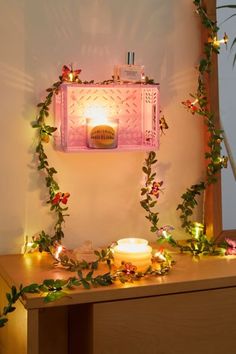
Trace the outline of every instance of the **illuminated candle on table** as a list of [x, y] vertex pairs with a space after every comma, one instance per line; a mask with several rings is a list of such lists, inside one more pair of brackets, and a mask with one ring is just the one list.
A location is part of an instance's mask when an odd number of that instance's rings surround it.
[[148, 241], [144, 239], [136, 238], [126, 238], [118, 241], [116, 246], [113, 247], [114, 264], [117, 268], [121, 266], [122, 262], [126, 263], [130, 263], [137, 267], [137, 271], [145, 271], [151, 265], [152, 253], [152, 248], [148, 245]]
[[116, 148], [118, 143], [118, 119], [106, 118], [87, 118], [86, 123], [87, 121], [87, 145], [89, 148], [104, 149], [109, 149]]

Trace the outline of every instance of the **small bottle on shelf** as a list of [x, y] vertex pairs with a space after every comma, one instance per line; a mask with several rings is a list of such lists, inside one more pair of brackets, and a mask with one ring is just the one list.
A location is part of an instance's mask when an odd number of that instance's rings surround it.
[[135, 65], [134, 63], [135, 53], [133, 52], [128, 52], [127, 60], [127, 64], [120, 65], [116, 65], [114, 68], [114, 81], [116, 82], [141, 83], [145, 82], [145, 79], [144, 66], [140, 65]]

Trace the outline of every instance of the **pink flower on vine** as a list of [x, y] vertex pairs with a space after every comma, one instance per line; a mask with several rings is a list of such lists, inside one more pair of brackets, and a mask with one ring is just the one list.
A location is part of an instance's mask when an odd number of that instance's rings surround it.
[[62, 69], [62, 80], [65, 81], [74, 82], [78, 82], [79, 80], [79, 74], [81, 73], [81, 69], [73, 70], [72, 66], [71, 64], [71, 69], [65, 65], [64, 65]]
[[54, 205], [59, 205], [60, 202], [64, 203], [62, 204], [67, 204], [68, 200], [68, 199], [70, 196], [70, 194], [68, 193], [64, 193], [58, 192], [54, 197], [51, 202]]
[[124, 267], [123, 272], [128, 275], [131, 274], [135, 274], [135, 273], [137, 269], [137, 267], [133, 265], [134, 264], [127, 262], [129, 263], [124, 263], [123, 266]]
[[158, 229], [157, 234], [157, 236], [162, 237], [166, 237], [172, 233], [170, 232], [174, 230], [174, 227], [170, 225], [166, 225], [162, 226], [162, 227]]
[[225, 240], [227, 244], [227, 248], [225, 254], [228, 255], [236, 255], [236, 240], [231, 240], [233, 239], [226, 238]]
[[182, 104], [193, 114], [194, 114], [198, 111], [198, 107], [195, 105], [198, 101], [198, 99], [197, 99], [193, 102], [192, 102], [189, 100], [183, 101]]
[[159, 193], [161, 190], [161, 188], [159, 188], [163, 185], [163, 181], [159, 181], [161, 182], [153, 182], [150, 194], [154, 195], [157, 198], [159, 198]]

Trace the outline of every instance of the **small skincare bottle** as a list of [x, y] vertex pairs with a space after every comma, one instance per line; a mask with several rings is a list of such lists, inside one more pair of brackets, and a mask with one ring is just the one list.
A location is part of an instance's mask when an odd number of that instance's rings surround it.
[[121, 82], [140, 83], [145, 82], [144, 66], [138, 65], [134, 65], [134, 61], [135, 53], [133, 52], [128, 52], [127, 60], [127, 64], [115, 66], [114, 71], [114, 78], [115, 82]]

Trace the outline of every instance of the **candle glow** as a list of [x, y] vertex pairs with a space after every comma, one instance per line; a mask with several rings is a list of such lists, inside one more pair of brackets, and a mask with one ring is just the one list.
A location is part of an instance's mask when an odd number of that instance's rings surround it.
[[152, 252], [152, 248], [148, 245], [148, 241], [144, 239], [134, 238], [127, 238], [117, 241], [118, 244], [113, 248], [114, 256], [114, 263], [116, 267], [120, 267], [122, 263], [130, 263], [135, 266], [136, 266], [138, 271], [145, 271], [151, 264]]
[[[97, 111], [91, 111], [92, 118], [87, 118], [86, 123], [87, 121], [87, 146], [90, 148], [105, 149], [116, 148], [118, 143], [118, 119], [107, 118], [102, 109]], [[99, 116], [99, 112], [102, 114]]]

